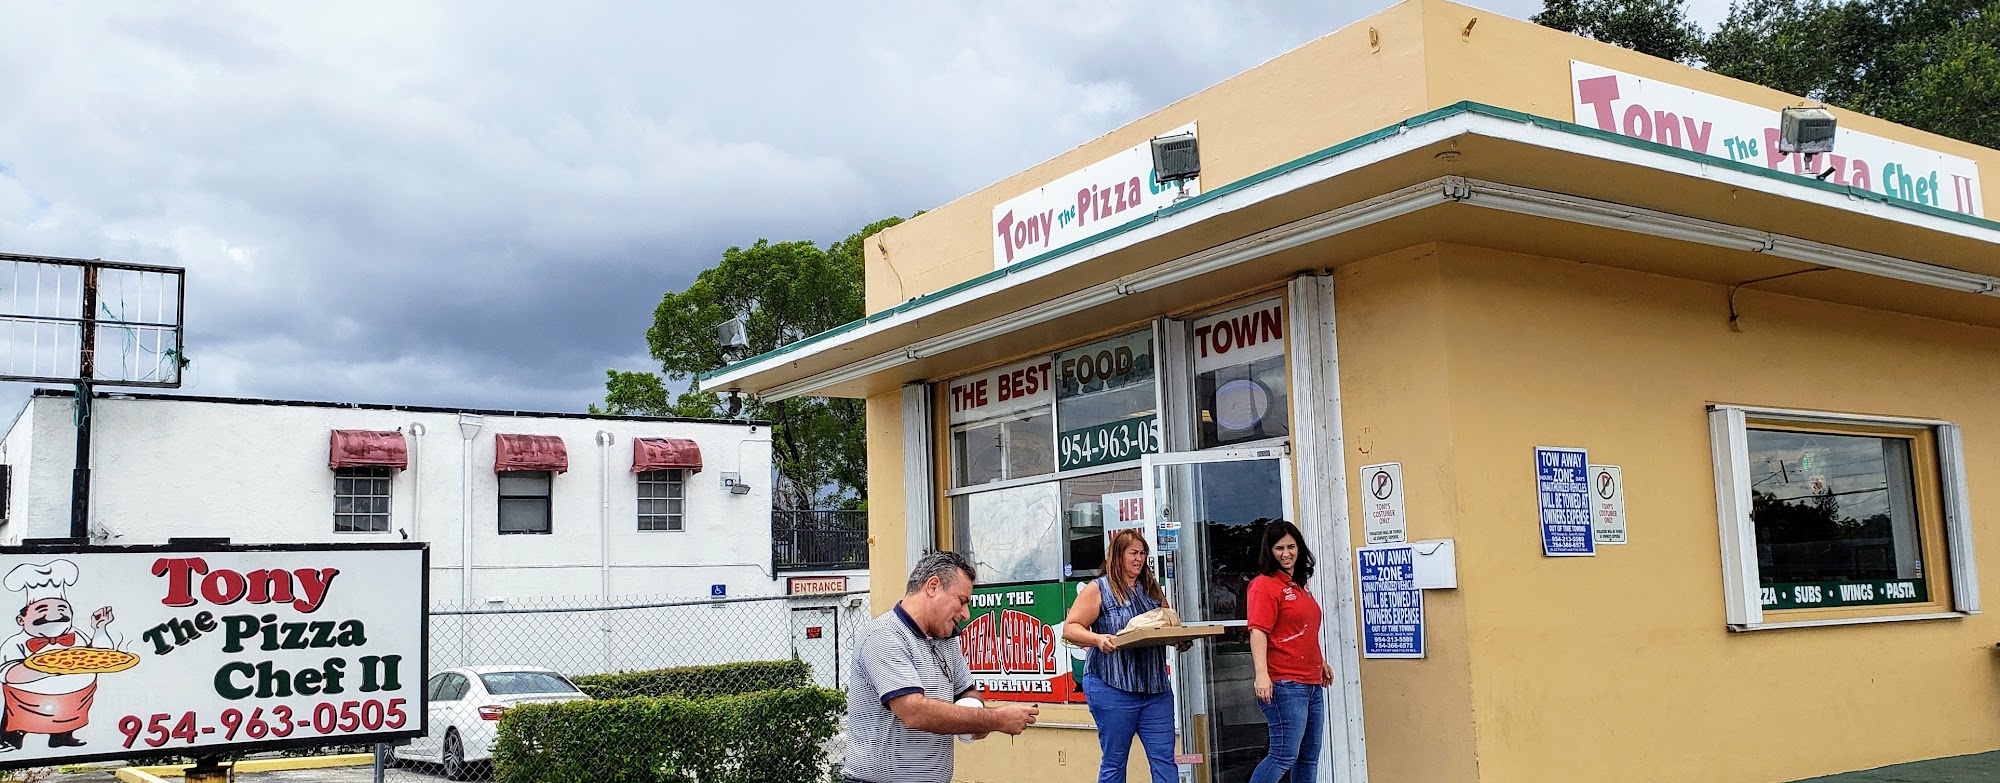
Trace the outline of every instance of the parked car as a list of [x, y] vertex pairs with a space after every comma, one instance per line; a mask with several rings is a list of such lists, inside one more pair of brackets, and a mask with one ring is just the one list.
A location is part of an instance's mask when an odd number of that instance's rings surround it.
[[427, 683], [428, 715], [427, 734], [393, 750], [395, 760], [436, 764], [448, 780], [466, 780], [476, 768], [489, 764], [499, 719], [506, 710], [523, 703], [548, 703], [590, 699], [559, 673], [541, 667], [501, 665], [445, 669], [434, 674]]

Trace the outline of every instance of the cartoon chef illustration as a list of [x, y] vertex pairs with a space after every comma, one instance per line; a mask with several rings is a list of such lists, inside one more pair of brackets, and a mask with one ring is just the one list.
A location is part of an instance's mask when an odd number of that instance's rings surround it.
[[112, 607], [106, 606], [93, 611], [89, 630], [76, 628], [66, 590], [78, 580], [78, 566], [65, 559], [42, 564], [23, 563], [6, 574], [3, 585], [10, 591], [25, 592], [26, 603], [15, 619], [21, 631], [0, 645], [0, 691], [4, 691], [4, 711], [0, 718], [0, 751], [20, 750], [27, 734], [45, 734], [50, 748], [74, 747], [87, 744], [74, 735], [87, 724], [97, 685], [96, 674], [48, 674], [22, 664], [31, 655], [53, 649], [92, 647], [116, 649], [116, 639], [106, 632], [113, 619]]

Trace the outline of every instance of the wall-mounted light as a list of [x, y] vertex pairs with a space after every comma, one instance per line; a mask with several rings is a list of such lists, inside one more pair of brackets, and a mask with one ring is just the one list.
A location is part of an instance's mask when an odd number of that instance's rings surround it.
[[1798, 106], [1781, 109], [1780, 133], [1778, 140], [1778, 152], [1806, 155], [1809, 162], [1814, 155], [1833, 152], [1838, 120], [1823, 106]]
[[733, 472], [721, 472], [720, 479], [723, 487], [727, 489], [733, 495], [746, 495], [751, 491], [751, 487], [742, 481], [739, 473]]
[[1199, 175], [1201, 169], [1197, 139], [1193, 132], [1152, 138], [1151, 143], [1155, 184], [1175, 183], [1180, 189], [1175, 202], [1187, 198], [1186, 183]]

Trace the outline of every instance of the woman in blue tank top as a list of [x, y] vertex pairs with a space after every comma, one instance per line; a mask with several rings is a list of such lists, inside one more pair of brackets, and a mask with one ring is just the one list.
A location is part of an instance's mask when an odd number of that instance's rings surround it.
[[1134, 617], [1168, 604], [1151, 567], [1146, 540], [1136, 529], [1116, 532], [1108, 548], [1102, 576], [1082, 587], [1062, 629], [1064, 641], [1089, 650], [1083, 685], [1089, 709], [1097, 725], [1102, 753], [1099, 782], [1125, 781], [1127, 761], [1135, 734], [1144, 748], [1154, 783], [1173, 783], [1179, 779], [1173, 756], [1174, 702], [1168, 677], [1165, 647], [1116, 650], [1112, 638]]

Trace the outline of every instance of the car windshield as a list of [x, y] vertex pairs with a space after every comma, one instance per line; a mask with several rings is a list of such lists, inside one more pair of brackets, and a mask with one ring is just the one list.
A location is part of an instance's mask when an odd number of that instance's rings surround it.
[[560, 676], [551, 672], [519, 671], [488, 673], [479, 675], [488, 692], [494, 695], [502, 695], [577, 692], [576, 688]]

